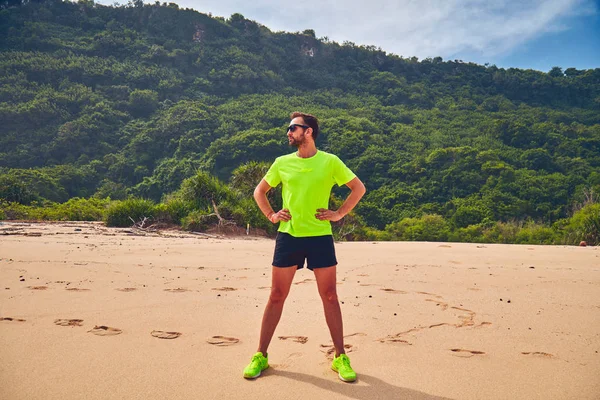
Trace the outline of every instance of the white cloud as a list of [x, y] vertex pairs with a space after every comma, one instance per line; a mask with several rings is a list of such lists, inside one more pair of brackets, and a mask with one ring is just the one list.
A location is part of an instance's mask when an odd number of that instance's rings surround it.
[[[348, 0], [343, 2], [332, 0], [256, 0], [245, 2], [237, 0], [174, 0], [182, 7], [189, 7], [204, 13], [227, 17], [234, 13], [239, 13], [268, 27], [274, 31], [301, 31], [305, 29], [314, 29], [318, 37], [325, 37], [338, 42], [350, 41], [357, 44], [377, 46], [388, 52], [404, 56], [458, 58], [463, 54], [476, 54], [489, 58], [508, 53], [525, 42], [545, 33], [566, 30], [573, 17], [594, 14], [598, 12], [595, 0], [387, 0]], [[101, 0], [107, 5], [111, 1]]]

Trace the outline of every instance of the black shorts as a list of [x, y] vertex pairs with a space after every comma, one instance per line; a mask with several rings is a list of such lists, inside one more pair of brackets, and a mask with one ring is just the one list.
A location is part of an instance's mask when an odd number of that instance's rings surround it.
[[337, 261], [335, 253], [333, 235], [306, 237], [295, 237], [287, 233], [281, 232], [277, 232], [276, 242], [272, 266], [279, 267], [291, 267], [297, 265], [299, 269], [303, 268], [305, 259], [309, 270], [337, 265]]

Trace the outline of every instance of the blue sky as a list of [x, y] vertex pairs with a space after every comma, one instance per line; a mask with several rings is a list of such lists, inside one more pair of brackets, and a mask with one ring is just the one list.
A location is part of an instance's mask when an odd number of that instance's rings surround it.
[[571, 67], [582, 69], [600, 68], [600, 14], [596, 12], [596, 15], [580, 17], [573, 20], [570, 28], [556, 33], [548, 33], [525, 43], [517, 47], [496, 61], [498, 66], [507, 67], [530, 68], [544, 71], [548, 71], [552, 66], [560, 66], [564, 69]]
[[[314, 28], [317, 37], [326, 37], [337, 42], [351, 41], [357, 44], [381, 47], [384, 51], [407, 57], [416, 56], [420, 58], [440, 56], [447, 60], [458, 59], [482, 64], [487, 63], [506, 68], [512, 67], [548, 71], [554, 66], [579, 69], [600, 68], [600, 0], [347, 0], [343, 1], [329, 0], [256, 0], [249, 1], [228, 0], [171, 0], [181, 7], [228, 18], [232, 13], [239, 13], [275, 31], [295, 32]], [[103, 4], [113, 4], [114, 0], [99, 0]]]

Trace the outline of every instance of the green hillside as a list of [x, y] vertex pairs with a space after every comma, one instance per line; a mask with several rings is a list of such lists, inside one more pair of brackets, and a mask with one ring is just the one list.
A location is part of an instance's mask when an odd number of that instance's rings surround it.
[[[212, 202], [240, 226], [251, 223], [271, 231], [254, 205], [249, 193], [276, 156], [290, 152], [284, 135], [290, 111], [300, 110], [318, 115], [323, 129], [317, 147], [338, 154], [366, 185], [368, 192], [348, 224], [354, 227], [349, 239], [463, 240], [516, 241], [517, 233], [529, 229], [541, 238], [526, 237], [523, 242], [559, 242], [569, 225], [571, 242], [585, 237], [594, 241], [595, 223], [600, 224], [595, 193], [600, 193], [600, 69], [584, 70], [553, 68], [549, 73], [478, 65], [458, 60], [403, 58], [370, 46], [333, 42], [308, 30], [301, 33], [275, 32], [236, 13], [226, 20], [165, 3], [145, 4], [138, 1], [114, 8], [87, 2], [2, 0], [0, 4], [0, 196], [0, 219], [37, 215], [27, 205], [51, 207], [74, 198], [114, 199], [145, 198], [164, 209], [154, 215], [175, 215], [172, 220], [194, 229], [207, 228], [203, 216], [213, 212]], [[573, 227], [573, 213], [583, 207], [585, 229]], [[116, 203], [88, 200], [98, 207]], [[335, 202], [346, 194], [344, 189], [337, 190]], [[502, 230], [517, 228], [513, 236]]]

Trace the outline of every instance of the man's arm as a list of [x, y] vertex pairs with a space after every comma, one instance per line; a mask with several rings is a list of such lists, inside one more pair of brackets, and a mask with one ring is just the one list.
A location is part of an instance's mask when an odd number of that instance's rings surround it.
[[350, 188], [351, 192], [343, 204], [337, 211], [333, 211], [325, 209], [317, 209], [318, 213], [314, 215], [320, 220], [338, 221], [346, 215], [355, 207], [366, 192], [366, 188], [362, 182], [358, 177], [356, 177], [345, 185]]
[[263, 213], [272, 223], [276, 223], [280, 221], [288, 221], [291, 219], [291, 215], [289, 214], [289, 210], [283, 209], [277, 212], [274, 212], [266, 196], [267, 192], [272, 188], [263, 178], [257, 186], [254, 191], [254, 198], [256, 202], [260, 209]]

